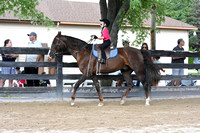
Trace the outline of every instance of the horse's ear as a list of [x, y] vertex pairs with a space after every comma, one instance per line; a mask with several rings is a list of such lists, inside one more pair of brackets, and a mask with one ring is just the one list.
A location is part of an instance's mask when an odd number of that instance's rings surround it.
[[61, 31], [59, 31], [57, 35], [57, 37], [60, 37], [61, 35]]

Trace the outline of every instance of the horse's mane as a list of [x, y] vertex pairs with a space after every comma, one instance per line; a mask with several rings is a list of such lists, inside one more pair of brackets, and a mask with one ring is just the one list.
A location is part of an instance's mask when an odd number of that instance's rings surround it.
[[75, 43], [80, 45], [79, 48], [83, 48], [83, 47], [87, 50], [91, 51], [92, 47], [92, 45], [87, 43], [88, 42], [86, 42], [82, 40], [71, 36], [63, 35], [62, 36], [67, 38], [68, 41], [75, 42]]

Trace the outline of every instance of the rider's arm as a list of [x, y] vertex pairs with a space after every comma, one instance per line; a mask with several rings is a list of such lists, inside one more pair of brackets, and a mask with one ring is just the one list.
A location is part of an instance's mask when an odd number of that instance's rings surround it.
[[102, 36], [97, 38], [100, 40], [103, 40], [105, 38]]

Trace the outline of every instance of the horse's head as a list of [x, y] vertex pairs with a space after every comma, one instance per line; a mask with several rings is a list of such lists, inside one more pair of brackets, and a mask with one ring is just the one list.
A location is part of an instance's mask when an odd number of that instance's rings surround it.
[[58, 33], [54, 39], [52, 43], [50, 53], [49, 54], [50, 58], [54, 58], [56, 53], [57, 53], [61, 52], [66, 51], [66, 38], [64, 38], [61, 34], [61, 32], [58, 32]]

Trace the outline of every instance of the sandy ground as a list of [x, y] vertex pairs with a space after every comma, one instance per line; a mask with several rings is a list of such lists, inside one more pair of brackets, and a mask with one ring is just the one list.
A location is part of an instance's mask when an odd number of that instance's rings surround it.
[[200, 98], [196, 98], [194, 99], [182, 99], [174, 100], [176, 99], [166, 100], [155, 100], [151, 101], [151, 106], [148, 107], [144, 106], [144, 100], [129, 100], [122, 106], [116, 101], [105, 101], [105, 106], [101, 107], [97, 106], [99, 100], [93, 101], [78, 101], [74, 107], [71, 107], [67, 101], [59, 102], [0, 102], [0, 133], [16, 133], [21, 132], [26, 133], [47, 133], [62, 133], [75, 132], [104, 133], [106, 132], [111, 133], [127, 133], [131, 132], [136, 133], [162, 133], [160, 132], [169, 133], [196, 133], [200, 132]]

